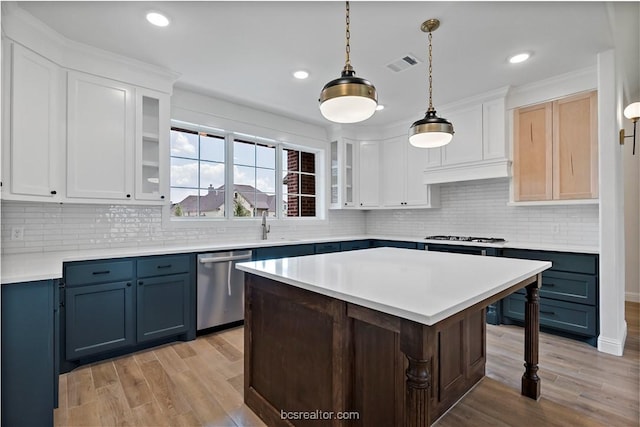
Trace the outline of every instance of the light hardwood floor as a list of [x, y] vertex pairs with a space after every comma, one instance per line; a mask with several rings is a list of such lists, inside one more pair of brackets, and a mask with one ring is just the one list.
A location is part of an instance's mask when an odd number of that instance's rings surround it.
[[[235, 329], [200, 337], [194, 341], [176, 343], [79, 368], [60, 377], [60, 406], [55, 411], [55, 426], [265, 426], [243, 403], [242, 393], [243, 375], [243, 328]], [[537, 402], [519, 395], [520, 379], [522, 374], [523, 329], [512, 326], [487, 326], [487, 377], [436, 423], [440, 426], [640, 426], [640, 304], [627, 303], [628, 336], [623, 358], [600, 353], [590, 345], [542, 333], [540, 341], [540, 375], [542, 379], [542, 398]]]

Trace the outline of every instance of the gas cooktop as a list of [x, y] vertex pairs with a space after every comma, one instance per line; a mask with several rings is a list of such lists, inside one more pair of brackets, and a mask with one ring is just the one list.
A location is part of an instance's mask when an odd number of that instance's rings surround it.
[[432, 236], [428, 236], [424, 238], [427, 240], [436, 240], [459, 241], [467, 242], [490, 243], [502, 243], [506, 241], [506, 240], [502, 238], [484, 237], [455, 236], [436, 235]]

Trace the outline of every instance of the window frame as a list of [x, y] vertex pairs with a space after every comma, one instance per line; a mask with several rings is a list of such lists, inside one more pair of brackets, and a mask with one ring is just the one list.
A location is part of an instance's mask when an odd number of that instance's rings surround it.
[[[297, 216], [286, 216], [281, 203], [276, 203], [276, 217], [269, 217], [269, 221], [276, 224], [280, 222], [286, 223], [303, 222], [309, 225], [326, 221], [327, 205], [325, 199], [326, 193], [324, 171], [324, 158], [326, 154], [326, 149], [304, 146], [243, 133], [224, 130], [180, 121], [171, 120], [171, 131], [175, 128], [189, 132], [204, 133], [214, 137], [225, 138], [225, 188], [233, 188], [234, 171], [233, 146], [234, 141], [238, 140], [263, 144], [274, 145], [276, 150], [275, 168], [275, 195], [278, 200], [283, 199], [282, 180], [283, 167], [282, 162], [282, 152], [287, 149], [314, 154], [315, 164], [315, 216], [311, 217]], [[226, 227], [237, 228], [245, 227], [248, 222], [261, 222], [261, 217], [234, 217], [232, 209], [227, 208], [233, 205], [233, 191], [225, 191], [225, 212], [223, 217], [206, 217], [196, 216], [176, 217], [171, 214], [172, 202], [165, 205], [162, 211], [162, 225], [171, 228], [184, 228], [203, 227], [222, 224]], [[171, 190], [171, 171], [169, 171], [169, 190]], [[169, 164], [174, 156], [170, 155]], [[198, 155], [198, 162], [201, 161]]]

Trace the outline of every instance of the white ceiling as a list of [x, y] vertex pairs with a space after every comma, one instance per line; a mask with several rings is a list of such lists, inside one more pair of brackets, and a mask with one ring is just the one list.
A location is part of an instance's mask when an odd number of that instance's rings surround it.
[[[344, 2], [204, 2], [74, 2], [17, 2], [19, 6], [67, 38], [166, 68], [181, 74], [176, 86], [327, 126], [319, 111], [317, 100], [324, 83], [339, 76], [344, 64]], [[427, 37], [418, 28], [428, 18], [440, 18], [442, 26], [433, 34], [434, 78], [434, 102], [436, 107], [473, 95], [509, 85], [520, 85], [596, 64], [596, 53], [615, 47], [614, 42], [632, 36], [632, 47], [626, 51], [639, 55], [638, 24], [640, 15], [638, 2], [615, 3], [616, 9], [635, 18], [623, 20], [629, 28], [611, 27], [612, 18], [604, 2], [441, 2], [359, 1], [351, 3], [351, 59], [357, 75], [371, 81], [378, 89], [379, 101], [387, 107], [364, 123], [378, 126], [415, 121], [425, 113], [427, 98], [427, 62], [395, 74], [385, 66], [410, 52], [425, 61], [427, 54]], [[171, 26], [164, 28], [153, 27], [145, 21], [145, 13], [150, 10], [162, 11], [171, 19]], [[512, 65], [507, 63], [506, 56], [524, 50], [534, 52], [527, 63]], [[295, 80], [290, 73], [298, 69], [308, 70], [312, 76], [304, 81]]]

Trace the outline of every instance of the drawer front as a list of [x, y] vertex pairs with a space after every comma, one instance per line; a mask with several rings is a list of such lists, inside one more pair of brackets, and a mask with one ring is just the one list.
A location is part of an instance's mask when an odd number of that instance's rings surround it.
[[338, 242], [332, 242], [328, 243], [319, 243], [315, 244], [315, 253], [318, 254], [335, 252], [339, 252], [340, 250], [340, 243]]
[[78, 286], [88, 284], [114, 282], [132, 280], [133, 276], [133, 260], [125, 260], [121, 261], [104, 261], [94, 262], [72, 263], [64, 266], [64, 275], [66, 286]]
[[543, 273], [542, 287], [539, 293], [541, 297], [589, 305], [597, 305], [597, 276], [586, 275], [582, 274], [547, 271]]
[[260, 248], [256, 248], [254, 252], [254, 260], [261, 260], [281, 258], [309, 255], [315, 254], [315, 244], [303, 244], [301, 245], [279, 246]]
[[340, 250], [343, 251], [357, 250], [362, 249], [366, 249], [370, 247], [370, 241], [368, 240], [362, 240], [358, 241], [351, 241], [341, 242], [340, 245]]
[[148, 277], [184, 273], [190, 271], [190, 257], [187, 255], [178, 255], [176, 256], [167, 256], [142, 258], [137, 261], [137, 277]]
[[598, 270], [598, 256], [593, 254], [585, 254], [529, 250], [509, 249], [503, 249], [502, 255], [506, 257], [550, 261], [553, 264], [550, 270], [571, 272], [596, 275]]
[[[559, 330], [589, 336], [595, 336], [597, 325], [597, 312], [596, 307], [560, 301], [542, 300], [539, 307], [540, 317], [540, 325]], [[517, 293], [511, 295], [503, 300], [503, 316], [517, 320], [524, 321], [525, 296]]]
[[[540, 297], [589, 305], [597, 305], [597, 276], [586, 275], [582, 274], [551, 271], [547, 270], [542, 275], [543, 278], [540, 293]], [[516, 292], [523, 295], [526, 293], [524, 287]]]

